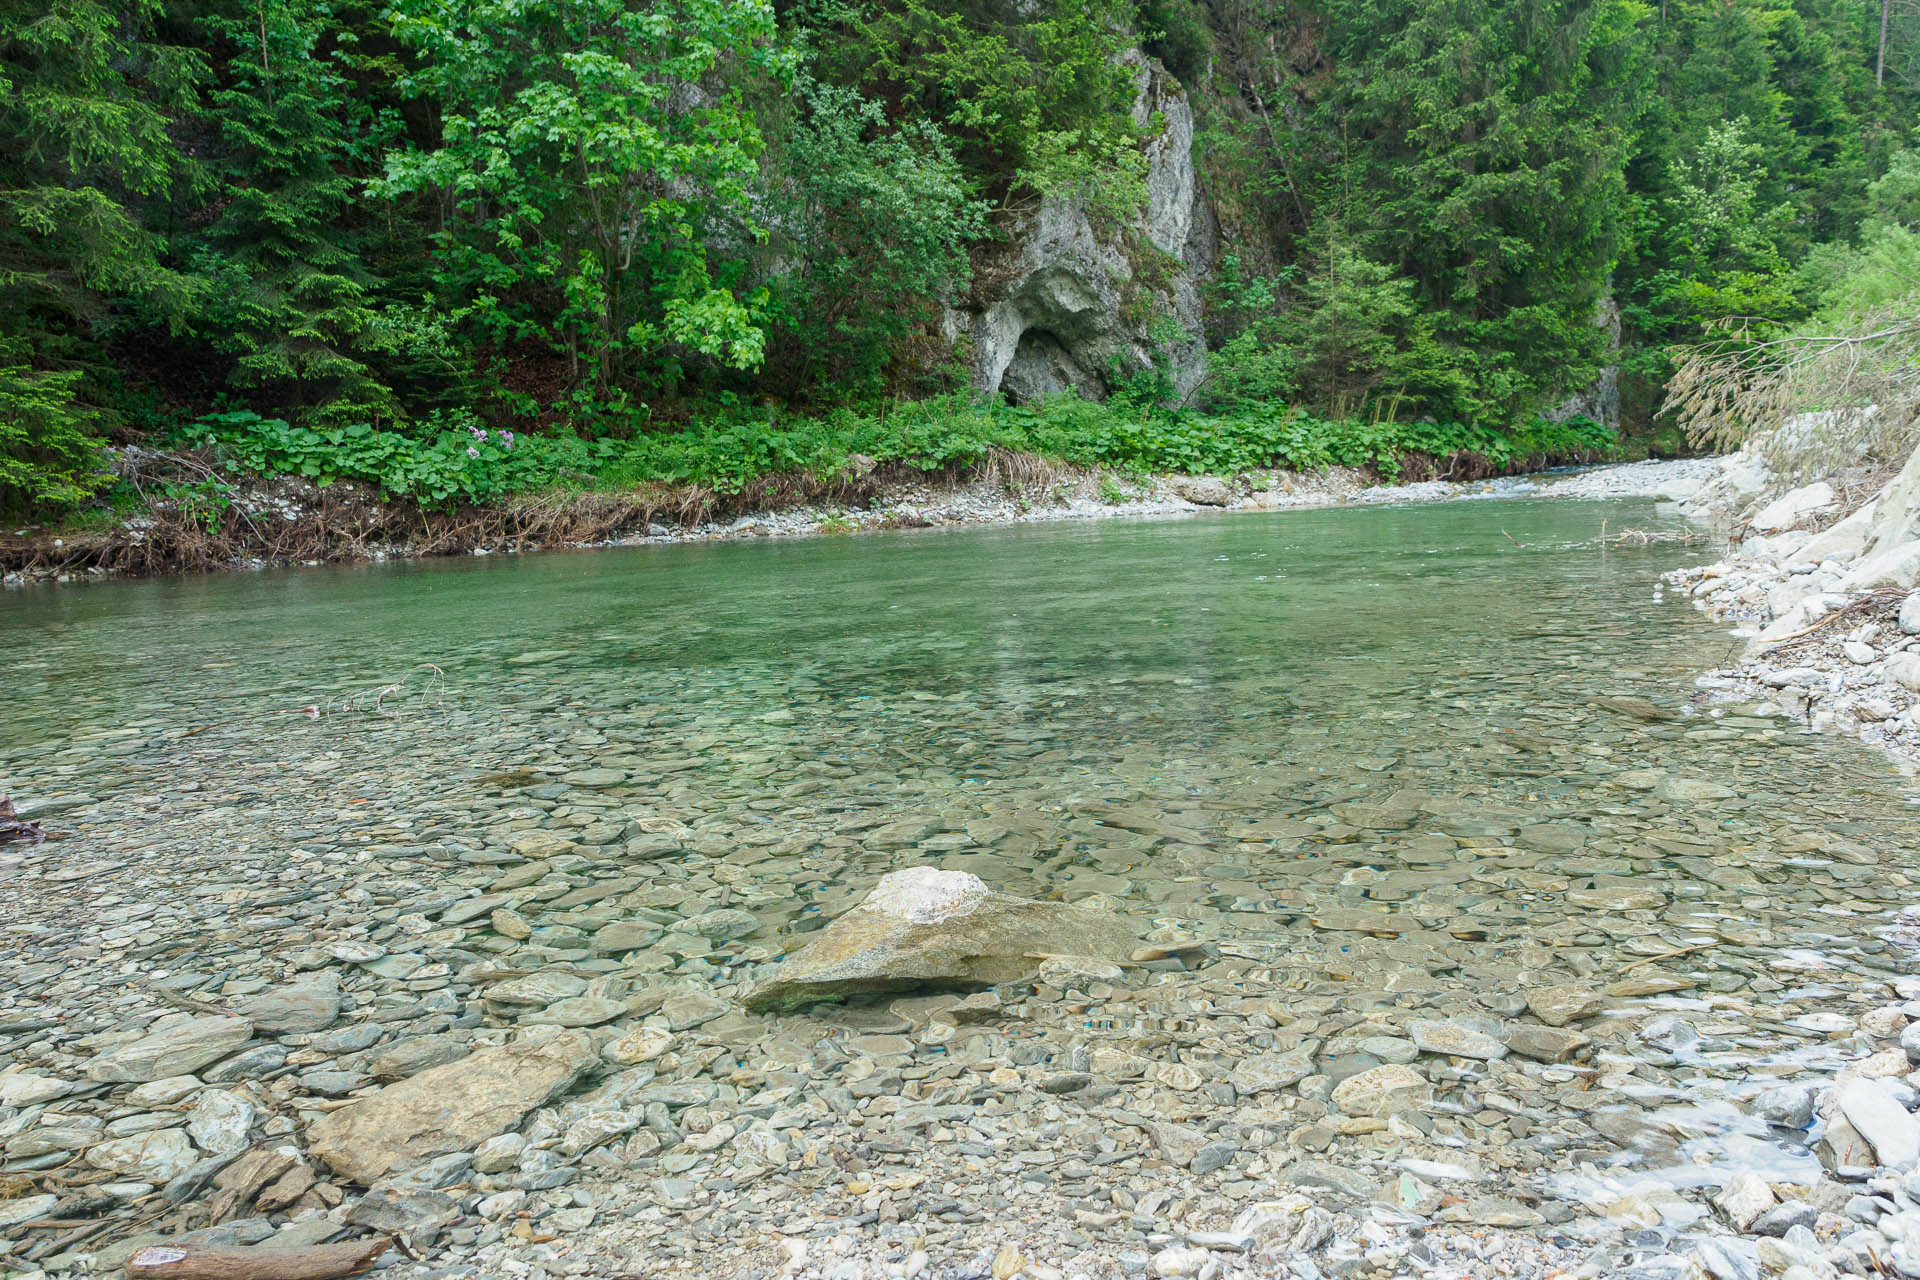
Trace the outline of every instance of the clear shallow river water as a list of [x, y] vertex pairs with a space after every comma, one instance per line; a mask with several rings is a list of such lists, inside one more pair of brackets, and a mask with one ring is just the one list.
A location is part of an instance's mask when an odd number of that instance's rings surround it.
[[[1654, 523], [1648, 504], [1488, 500], [1437, 505], [424, 562], [10, 593], [0, 600], [0, 781], [66, 840], [0, 852], [0, 913], [17, 922], [17, 1008], [80, 1002], [102, 973], [219, 995], [329, 930], [414, 948], [425, 967], [393, 973], [398, 990], [428, 991], [477, 955], [727, 986], [851, 904], [885, 871], [922, 863], [972, 871], [1011, 893], [1074, 900], [1101, 893], [1157, 937], [1220, 943], [1239, 979], [1299, 998], [1294, 1041], [1312, 1034], [1332, 1078], [1378, 1063], [1341, 1024], [1354, 1011], [1486, 1016], [1492, 996], [1552, 981], [1608, 990], [1609, 1021], [1677, 1011], [1703, 1034], [1636, 1075], [1551, 1074], [1521, 1101], [1540, 1116], [1627, 1114], [1533, 1143], [1520, 1168], [1568, 1172], [1583, 1158], [1655, 1167], [1697, 1160], [1807, 1160], [1756, 1125], [1666, 1103], [1747, 1097], [1778, 1078], [1832, 1070], [1857, 1048], [1821, 1012], [1882, 1004], [1907, 955], [1875, 935], [1911, 897], [1920, 837], [1898, 777], [1860, 745], [1693, 703], [1693, 676], [1728, 657], [1735, 643], [1656, 582], [1701, 549], [1598, 547], [1598, 531]], [[547, 859], [578, 892], [526, 897], [527, 940], [417, 923], [528, 857]], [[597, 927], [637, 911], [665, 927], [660, 944], [608, 958], [585, 941]], [[747, 937], [692, 938], [673, 923], [717, 907], [745, 909], [762, 927]], [[116, 927], [90, 937], [74, 914], [84, 890]], [[744, 1047], [760, 1026], [736, 1015], [713, 1026]]]

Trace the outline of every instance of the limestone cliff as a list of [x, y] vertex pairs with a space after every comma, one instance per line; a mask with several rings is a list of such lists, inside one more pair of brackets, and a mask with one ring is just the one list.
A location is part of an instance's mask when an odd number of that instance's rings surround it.
[[1125, 61], [1135, 72], [1134, 120], [1147, 138], [1147, 200], [1136, 218], [1121, 227], [1101, 226], [1076, 202], [1049, 197], [1011, 226], [1009, 239], [976, 283], [976, 297], [948, 314], [950, 336], [971, 338], [974, 385], [983, 392], [1003, 392], [1018, 403], [1070, 388], [1092, 398], [1104, 398], [1114, 369], [1151, 370], [1157, 354], [1168, 361], [1177, 393], [1184, 394], [1201, 379], [1205, 368], [1200, 286], [1213, 264], [1217, 233], [1212, 213], [1200, 191], [1192, 154], [1194, 116], [1185, 92], [1158, 62], [1135, 51]]

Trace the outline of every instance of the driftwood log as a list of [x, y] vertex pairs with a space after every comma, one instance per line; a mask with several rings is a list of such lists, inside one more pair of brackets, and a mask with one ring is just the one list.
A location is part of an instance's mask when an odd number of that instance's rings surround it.
[[386, 1238], [292, 1248], [153, 1245], [140, 1248], [131, 1255], [126, 1268], [127, 1280], [336, 1280], [365, 1272], [391, 1244]]

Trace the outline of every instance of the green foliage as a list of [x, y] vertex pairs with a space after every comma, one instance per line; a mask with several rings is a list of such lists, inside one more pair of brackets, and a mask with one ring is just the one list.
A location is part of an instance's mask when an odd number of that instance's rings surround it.
[[764, 66], [774, 18], [766, 0], [677, 0], [637, 7], [624, 0], [585, 0], [549, 10], [510, 0], [397, 0], [390, 11], [394, 31], [421, 59], [404, 88], [437, 108], [440, 134], [429, 146], [388, 153], [382, 194], [432, 193], [449, 211], [436, 246], [436, 280], [477, 334], [493, 342], [546, 344], [566, 357], [566, 389], [594, 407], [619, 408], [639, 385], [674, 385], [684, 360], [703, 359], [750, 370], [764, 353], [764, 298], [736, 294], [740, 262], [709, 252], [715, 237], [754, 238], [747, 202], [761, 140], [737, 90], [713, 89], [710, 78], [726, 68]]
[[340, 30], [326, 0], [263, 0], [245, 16], [207, 18], [202, 26], [233, 51], [207, 103], [221, 130], [219, 215], [204, 235], [196, 266], [210, 283], [199, 325], [215, 347], [236, 357], [229, 384], [316, 424], [394, 417], [395, 397], [365, 361], [390, 350], [374, 311], [373, 282], [363, 264], [352, 213], [358, 185], [351, 174], [357, 155], [391, 129], [352, 95], [343, 56], [356, 40]]
[[818, 418], [740, 415], [626, 441], [500, 434], [471, 425], [449, 426], [419, 438], [360, 426], [312, 430], [246, 413], [208, 415], [195, 425], [190, 442], [211, 446], [227, 468], [264, 475], [300, 475], [324, 485], [348, 478], [434, 506], [480, 503], [558, 485], [617, 487], [656, 483], [697, 485], [720, 493], [738, 493], [757, 481], [785, 474], [844, 475], [856, 455], [937, 471], [976, 465], [996, 450], [1029, 451], [1077, 465], [1134, 473], [1173, 472], [1233, 473], [1271, 467], [1314, 470], [1335, 466], [1371, 468], [1392, 477], [1412, 454], [1437, 459], [1469, 455], [1500, 471], [1532, 462], [1588, 460], [1608, 456], [1618, 443], [1610, 431], [1591, 422], [1537, 423], [1520, 432], [1433, 423], [1335, 422], [1285, 410], [1216, 417], [1162, 411], [1138, 414], [1068, 396], [1034, 406], [980, 405], [955, 396], [906, 404], [885, 415], [840, 410]]
[[[1901, 312], [1920, 276], [1920, 157], [1902, 148], [1920, 118], [1920, 10], [1895, 5], [1882, 77], [1876, 7], [1849, 0], [795, 0], [377, 0], [0, 0], [0, 507], [37, 512], [100, 500], [102, 443], [202, 416], [233, 468], [352, 477], [432, 503], [479, 502], [546, 485], [676, 480], [734, 492], [772, 473], [839, 468], [852, 456], [960, 466], [1007, 447], [1113, 469], [1314, 465], [1465, 451], [1495, 464], [1591, 451], [1537, 420], [1615, 359], [1633, 413], [1659, 411], [1671, 347], [1732, 312], [1789, 335]], [[1112, 401], [993, 409], [939, 396], [967, 379], [946, 309], [1003, 300], [1014, 231], [1045, 198], [1082, 208], [1123, 281], [1120, 320], [1163, 351], [1192, 339], [1152, 319], [1178, 265], [1146, 243], [1147, 174], [1168, 122], [1138, 116], [1139, 49], [1167, 65], [1195, 113], [1201, 241], [1217, 230], [1221, 254], [1201, 318], [1212, 372], [1180, 398], [1166, 358], [1107, 369]], [[1623, 351], [1595, 321], [1610, 297], [1624, 319]], [[175, 497], [218, 520], [218, 492]]]
[[880, 100], [901, 104], [905, 114], [930, 119], [958, 143], [960, 157], [986, 190], [1011, 199], [1071, 191], [1093, 196], [1106, 210], [1138, 208], [1136, 129], [1130, 114], [1133, 91], [1131, 72], [1119, 59], [1132, 42], [1132, 6], [1122, 0], [1035, 0], [1014, 15], [998, 0], [935, 3], [931, 0], [881, 0], [866, 11], [828, 1], [801, 9], [800, 25], [816, 39], [822, 73], [842, 83], [863, 85]]
[[196, 281], [165, 262], [163, 237], [153, 229], [169, 197], [194, 182], [194, 170], [169, 137], [170, 113], [190, 107], [205, 65], [198, 52], [163, 43], [153, 32], [161, 7], [149, 0], [56, 0], [40, 3], [0, 3], [0, 508], [53, 507], [75, 502], [97, 488], [99, 433], [109, 420], [100, 396], [109, 374], [98, 345], [124, 327], [128, 309], [139, 306], [157, 327], [178, 326], [197, 294]]
[[70, 505], [91, 496], [111, 478], [103, 472], [103, 440], [98, 436], [99, 414], [82, 403], [76, 392], [80, 371], [48, 372], [34, 369], [28, 362], [24, 341], [0, 335], [0, 515]]
[[1172, 74], [1189, 86], [1201, 84], [1212, 55], [1212, 38], [1204, 5], [1195, 0], [1142, 0], [1138, 8], [1137, 24], [1143, 36], [1142, 45], [1144, 51], [1160, 60]]
[[803, 80], [799, 97], [803, 107], [782, 157], [774, 198], [773, 363], [790, 394], [859, 400], [882, 393], [898, 350], [910, 335], [929, 326], [940, 299], [964, 289], [971, 273], [967, 247], [987, 234], [986, 206], [976, 198], [939, 128], [924, 120], [891, 127], [878, 103], [862, 99], [855, 91]]
[[[1337, 142], [1324, 167], [1319, 196], [1337, 227], [1320, 253], [1323, 295], [1346, 308], [1330, 322], [1326, 350], [1335, 381], [1313, 386], [1321, 399], [1336, 404], [1355, 390], [1336, 379], [1384, 364], [1353, 322], [1369, 312], [1397, 325], [1413, 312], [1429, 319], [1430, 327], [1403, 329], [1392, 340], [1415, 368], [1396, 375], [1435, 415], [1506, 425], [1525, 422], [1597, 371], [1605, 340], [1592, 320], [1617, 250], [1626, 194], [1622, 170], [1645, 99], [1643, 66], [1633, 31], [1643, 11], [1631, 0], [1448, 0], [1345, 0], [1326, 6], [1336, 78], [1318, 104], [1313, 128]], [[1397, 299], [1391, 291], [1395, 276], [1408, 282]]]

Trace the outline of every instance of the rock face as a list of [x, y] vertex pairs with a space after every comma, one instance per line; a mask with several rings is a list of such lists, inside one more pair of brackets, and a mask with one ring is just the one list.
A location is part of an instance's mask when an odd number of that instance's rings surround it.
[[1610, 296], [1600, 299], [1594, 323], [1608, 334], [1609, 363], [1602, 368], [1592, 384], [1572, 394], [1548, 416], [1551, 420], [1562, 421], [1578, 417], [1590, 418], [1612, 428], [1619, 428], [1621, 415], [1619, 351], [1622, 337], [1622, 318], [1618, 303]]
[[1034, 953], [1071, 953], [1103, 958], [1124, 957], [1133, 939], [1124, 921], [1097, 908], [1035, 902], [993, 892], [976, 875], [918, 867], [886, 875], [857, 907], [831, 924], [813, 940], [783, 961], [776, 973], [749, 991], [742, 1002], [750, 1010], [786, 1007], [839, 996], [937, 986], [985, 985], [1017, 978], [1037, 967]]
[[1892, 585], [1906, 587], [1920, 586], [1920, 450], [1916, 450], [1896, 478], [1877, 496], [1872, 517], [1865, 530], [1860, 555], [1842, 586], [1861, 588]]
[[[1092, 398], [1104, 398], [1113, 369], [1151, 370], [1157, 353], [1168, 359], [1176, 390], [1183, 395], [1200, 381], [1206, 364], [1199, 287], [1213, 262], [1217, 232], [1210, 208], [1200, 196], [1192, 156], [1193, 114], [1184, 92], [1157, 62], [1136, 52], [1127, 61], [1135, 76], [1134, 120], [1145, 131], [1157, 129], [1148, 143], [1146, 207], [1124, 228], [1104, 226], [1081, 203], [1050, 195], [1013, 230], [1009, 254], [983, 271], [969, 308], [948, 313], [949, 336], [972, 338], [975, 385], [983, 392], [1002, 391], [1021, 403], [1070, 389]], [[1169, 339], [1169, 319], [1180, 332]]]
[[309, 1152], [343, 1176], [366, 1185], [446, 1152], [467, 1151], [519, 1124], [530, 1111], [572, 1086], [597, 1060], [586, 1034], [571, 1032], [536, 1041], [523, 1040], [422, 1072], [316, 1122], [308, 1132]]

